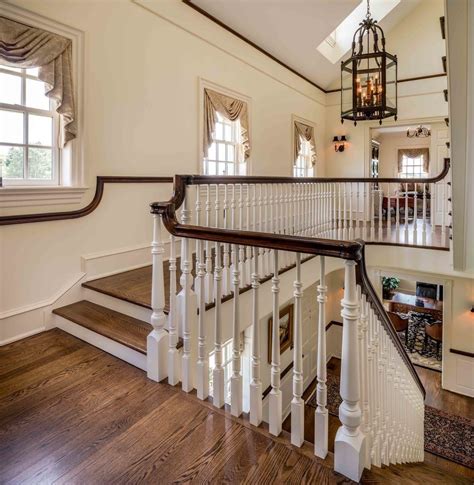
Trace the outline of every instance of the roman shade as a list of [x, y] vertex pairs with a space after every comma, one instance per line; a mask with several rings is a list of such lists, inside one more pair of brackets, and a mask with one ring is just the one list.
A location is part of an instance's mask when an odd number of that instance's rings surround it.
[[77, 126], [72, 77], [72, 41], [65, 37], [20, 23], [0, 15], [0, 63], [10, 67], [21, 68], [39, 68], [38, 78], [45, 83], [45, 95], [56, 101], [56, 110], [60, 116], [60, 138], [59, 143], [61, 147], [77, 136]]
[[294, 121], [294, 163], [295, 165], [301, 149], [301, 138], [309, 142], [310, 142], [312, 150], [311, 164], [314, 167], [316, 163], [316, 147], [314, 131], [314, 127], [298, 121]]
[[398, 173], [403, 173], [403, 157], [405, 156], [409, 158], [417, 158], [421, 156], [423, 157], [423, 171], [428, 174], [429, 170], [430, 159], [429, 155], [429, 148], [408, 148], [404, 149], [398, 149]]
[[204, 91], [204, 116], [203, 145], [204, 157], [208, 157], [208, 151], [213, 142], [213, 135], [217, 119], [217, 113], [226, 118], [232, 121], [240, 120], [241, 137], [241, 141], [243, 152], [243, 157], [245, 161], [250, 155], [249, 124], [248, 106], [246, 102], [217, 92], [206, 88]]

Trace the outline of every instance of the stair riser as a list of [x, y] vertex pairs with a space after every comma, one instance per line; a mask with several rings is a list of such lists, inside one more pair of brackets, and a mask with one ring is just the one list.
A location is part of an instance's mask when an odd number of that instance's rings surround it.
[[87, 288], [83, 288], [83, 298], [94, 303], [110, 309], [124, 314], [131, 317], [136, 318], [150, 324], [152, 311], [151, 310], [138, 305], [104, 294]]
[[146, 372], [147, 368], [147, 356], [143, 354], [90, 330], [62, 317], [58, 315], [53, 315], [52, 323], [56, 327], [114, 356]]

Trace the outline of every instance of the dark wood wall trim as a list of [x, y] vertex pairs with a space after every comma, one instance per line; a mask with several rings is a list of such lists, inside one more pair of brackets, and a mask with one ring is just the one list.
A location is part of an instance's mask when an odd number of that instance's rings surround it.
[[334, 326], [338, 326], [342, 327], [343, 325], [343, 323], [338, 321], [334, 321], [334, 320], [328, 323], [325, 328], [325, 331], [328, 331], [334, 324]]
[[102, 198], [105, 184], [140, 183], [173, 183], [173, 177], [145, 177], [123, 176], [97, 176], [96, 190], [92, 201], [86, 206], [80, 209], [74, 211], [70, 211], [30, 214], [5, 216], [0, 217], [0, 226], [7, 225], [41, 222], [62, 220], [73, 219], [83, 217], [93, 212], [98, 206]]
[[474, 353], [460, 350], [451, 348], [450, 350], [450, 354], [451, 353], [464, 356], [467, 357], [474, 358]]
[[193, 4], [191, 0], [182, 0], [182, 2], [207, 18], [229, 32], [237, 37], [257, 50], [294, 74], [304, 80], [324, 93], [326, 92], [325, 89], [320, 86], [282, 61], [271, 54], [267, 51], [227, 25], [223, 22], [212, 15], [205, 10], [194, 4]]
[[[243, 41], [291, 72], [326, 94], [336, 92], [340, 92], [340, 88], [336, 89], [327, 90], [316, 83], [267, 51], [214, 16], [202, 8], [196, 5], [190, 0], [182, 0], [183, 3], [196, 11]], [[443, 76], [447, 73], [439, 73], [441, 74], [436, 74], [416, 77], [397, 80], [399, 83], [434, 78]]]

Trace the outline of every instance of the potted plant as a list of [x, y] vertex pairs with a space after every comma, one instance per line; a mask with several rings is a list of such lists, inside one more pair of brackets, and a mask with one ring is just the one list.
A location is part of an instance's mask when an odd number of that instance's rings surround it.
[[383, 297], [384, 299], [388, 300], [392, 298], [394, 290], [395, 290], [399, 287], [400, 283], [400, 279], [395, 277], [382, 277]]

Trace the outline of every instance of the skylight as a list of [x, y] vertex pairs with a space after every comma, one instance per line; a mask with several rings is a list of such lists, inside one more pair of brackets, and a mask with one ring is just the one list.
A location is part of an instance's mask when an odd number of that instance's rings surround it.
[[[362, 1], [321, 44], [317, 48], [319, 52], [327, 58], [330, 62], [334, 64], [340, 61], [341, 59], [351, 47], [353, 35], [359, 24], [366, 14], [367, 6], [366, 1]], [[380, 22], [385, 17], [402, 1], [400, 0], [371, 0], [370, 6], [372, 17]]]

